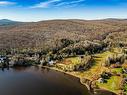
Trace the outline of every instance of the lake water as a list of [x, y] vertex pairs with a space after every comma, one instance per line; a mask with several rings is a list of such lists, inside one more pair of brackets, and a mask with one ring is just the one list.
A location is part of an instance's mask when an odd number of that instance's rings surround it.
[[0, 69], [0, 95], [89, 95], [87, 88], [85, 86], [81, 85], [78, 79], [68, 75], [55, 71], [47, 69], [44, 69], [36, 67], [32, 66], [34, 67], [29, 67], [25, 68], [21, 67], [18, 67], [14, 69], [10, 68], [9, 70], [3, 69], [5, 70]]

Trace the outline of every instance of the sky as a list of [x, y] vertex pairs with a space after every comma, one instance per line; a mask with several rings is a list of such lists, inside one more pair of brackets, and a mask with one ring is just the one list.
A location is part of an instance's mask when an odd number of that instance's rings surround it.
[[9, 19], [19, 21], [37, 21], [44, 20], [61, 19], [83, 19], [87, 20], [96, 19], [115, 18], [127, 18], [127, 0], [0, 0], [0, 19]]

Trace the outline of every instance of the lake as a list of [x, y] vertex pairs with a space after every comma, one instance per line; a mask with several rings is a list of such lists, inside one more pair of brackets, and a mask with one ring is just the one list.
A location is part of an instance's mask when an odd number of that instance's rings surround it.
[[5, 69], [4, 70], [0, 69], [0, 95], [89, 95], [89, 93], [87, 89], [84, 85], [80, 84], [79, 79], [76, 78], [56, 71], [42, 68], [31, 66], [33, 67], [25, 67], [9, 68], [9, 70]]

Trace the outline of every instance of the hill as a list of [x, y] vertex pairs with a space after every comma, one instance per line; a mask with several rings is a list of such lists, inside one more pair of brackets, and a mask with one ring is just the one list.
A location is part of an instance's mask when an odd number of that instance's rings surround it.
[[[44, 66], [78, 77], [81, 79], [81, 83], [86, 84], [92, 89], [91, 93], [92, 92], [99, 88], [108, 90], [117, 94], [122, 95], [121, 93], [127, 93], [127, 64], [127, 19], [115, 19], [93, 20], [78, 20], [74, 19], [72, 20], [54, 20], [34, 22], [29, 22], [20, 24], [0, 25], [0, 55], [7, 55], [7, 59], [9, 56], [11, 60], [15, 62], [14, 66], [15, 65], [20, 66], [24, 64], [29, 65], [42, 63], [38, 66]], [[7, 66], [4, 64], [0, 66]]]
[[[8, 49], [13, 48], [22, 49], [26, 48], [37, 49], [51, 49], [61, 47], [62, 43], [61, 42], [62, 39], [67, 39], [73, 41], [75, 44], [76, 42], [80, 43], [80, 41], [86, 41], [86, 40], [94, 42], [99, 41], [108, 42], [112, 41], [116, 42], [116, 37], [115, 33], [116, 34], [122, 33], [123, 35], [117, 35], [118, 36], [122, 39], [126, 40], [126, 35], [123, 34], [126, 34], [127, 32], [127, 21], [125, 20], [111, 19], [107, 19], [109, 20], [53, 20], [36, 22], [32, 22], [20, 24], [16, 24], [12, 26], [0, 26], [0, 49]], [[108, 36], [112, 35], [111, 36], [111, 37]], [[8, 22], [10, 21], [5, 21]]]
[[1, 19], [0, 22], [0, 26], [6, 25], [10, 25], [19, 23], [21, 22], [15, 21], [14, 21], [6, 19]]

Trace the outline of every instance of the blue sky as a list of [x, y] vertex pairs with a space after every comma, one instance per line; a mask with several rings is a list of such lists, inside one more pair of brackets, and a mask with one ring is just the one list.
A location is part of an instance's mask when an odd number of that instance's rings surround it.
[[127, 0], [0, 0], [0, 19], [8, 19], [20, 21], [36, 21], [54, 19], [95, 19], [114, 18], [127, 18]]

